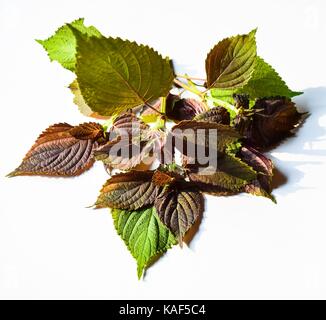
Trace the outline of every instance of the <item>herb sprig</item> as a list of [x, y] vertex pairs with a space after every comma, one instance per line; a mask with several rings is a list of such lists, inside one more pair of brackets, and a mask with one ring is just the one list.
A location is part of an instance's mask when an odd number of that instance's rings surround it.
[[[177, 243], [181, 245], [186, 234], [204, 212], [204, 193], [217, 195], [232, 195], [244, 192], [268, 198], [276, 202], [272, 193], [273, 162], [262, 153], [288, 138], [302, 122], [304, 114], [299, 112], [292, 98], [302, 92], [291, 91], [275, 70], [256, 53], [256, 31], [223, 39], [214, 46], [208, 54], [205, 62], [206, 78], [195, 78], [188, 75], [175, 75], [171, 59], [163, 57], [152, 48], [119, 38], [105, 37], [94, 26], [86, 27], [82, 18], [60, 27], [54, 35], [45, 40], [37, 40], [46, 50], [51, 61], [55, 60], [77, 76], [69, 86], [74, 96], [74, 101], [82, 114], [98, 120], [75, 125], [64, 123], [51, 125], [40, 135], [19, 166], [8, 177], [30, 175], [65, 177], [77, 176], [91, 168], [95, 161], [101, 161], [111, 177], [105, 182], [95, 203], [94, 208], [110, 208], [116, 229], [137, 262], [139, 279], [143, 274], [144, 270], [160, 255]], [[186, 98], [189, 92], [197, 98]]]

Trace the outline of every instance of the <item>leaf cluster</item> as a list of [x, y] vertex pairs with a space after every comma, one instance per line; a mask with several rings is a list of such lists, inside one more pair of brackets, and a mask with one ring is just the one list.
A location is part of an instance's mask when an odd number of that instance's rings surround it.
[[[46, 50], [51, 61], [56, 61], [77, 76], [69, 87], [74, 96], [74, 102], [82, 114], [101, 122], [86, 122], [75, 126], [64, 123], [52, 125], [41, 134], [25, 156], [22, 162], [9, 176], [34, 175], [64, 177], [77, 176], [89, 169], [96, 161], [101, 161], [110, 176], [104, 184], [94, 205], [95, 209], [110, 208], [116, 230], [137, 262], [139, 279], [146, 268], [160, 255], [177, 243], [181, 246], [186, 235], [204, 212], [204, 193], [220, 196], [233, 195], [243, 192], [268, 198], [276, 202], [272, 192], [273, 163], [263, 152], [278, 144], [291, 135], [302, 122], [304, 114], [298, 112], [296, 105], [291, 99], [300, 93], [291, 90], [273, 68], [257, 55], [255, 30], [243, 35], [238, 35], [221, 40], [210, 50], [205, 61], [206, 75], [204, 79], [193, 78], [187, 75], [175, 75], [171, 59], [163, 57], [151, 47], [119, 38], [105, 37], [94, 26], [86, 27], [82, 18], [60, 27], [54, 35], [45, 40], [37, 40]], [[188, 98], [187, 93], [196, 96]]]

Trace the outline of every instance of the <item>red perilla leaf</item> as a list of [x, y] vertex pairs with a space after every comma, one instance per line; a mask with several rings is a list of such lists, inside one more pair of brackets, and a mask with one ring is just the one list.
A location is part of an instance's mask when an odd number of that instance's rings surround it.
[[101, 126], [94, 123], [85, 123], [74, 127], [65, 123], [59, 123], [51, 126], [44, 131], [39, 137], [24, 158], [20, 166], [7, 176], [31, 175], [52, 176], [57, 176], [66, 177], [79, 175], [90, 168], [94, 164], [93, 151], [98, 145], [97, 140], [104, 134]]
[[101, 189], [100, 194], [95, 204], [96, 208], [105, 208], [103, 207], [115, 208], [131, 210], [135, 210], [153, 203], [162, 188], [151, 181], [155, 171], [131, 171], [129, 172], [115, 175], [108, 180]]
[[230, 115], [228, 111], [225, 108], [221, 107], [215, 107], [211, 109], [198, 115], [194, 118], [194, 120], [199, 121], [203, 121], [221, 124], [230, 125]]
[[249, 124], [244, 132], [247, 143], [252, 146], [263, 149], [268, 148], [280, 142], [292, 134], [291, 130], [292, 130], [300, 124], [304, 114], [298, 112], [296, 106], [291, 100], [284, 98], [272, 98], [270, 99], [261, 99], [257, 101], [253, 109], [254, 112]]
[[94, 153], [97, 160], [101, 160], [110, 169], [128, 170], [137, 166], [146, 160], [150, 162], [156, 152], [160, 152], [162, 134], [156, 130], [152, 130], [149, 126], [139, 119], [135, 114], [129, 111], [116, 118], [110, 130], [110, 140], [105, 144], [96, 149]]
[[126, 134], [130, 135], [134, 134], [136, 135], [141, 133], [144, 131], [149, 129], [149, 126], [142, 121], [130, 110], [118, 116], [114, 121], [111, 128], [110, 127], [110, 132], [115, 134], [116, 135], [126, 135]]
[[243, 87], [250, 79], [254, 70], [256, 55], [256, 44], [255, 37], [256, 29], [245, 35], [239, 35], [224, 39], [214, 46], [212, 50], [208, 54], [206, 60], [206, 68], [207, 80], [206, 84], [207, 88], [234, 89]]
[[250, 183], [245, 186], [244, 187], [245, 192], [260, 196], [264, 196], [269, 198], [275, 202], [275, 200], [271, 193], [272, 190], [271, 185], [273, 174], [273, 162], [261, 153], [253, 148], [249, 147], [242, 147], [239, 155], [242, 160], [254, 169], [257, 173], [257, 178]]
[[154, 205], [161, 220], [173, 233], [181, 239], [203, 211], [203, 196], [191, 183], [184, 181], [182, 177], [174, 173], [157, 170], [155, 171], [129, 171], [131, 172], [115, 175], [109, 179], [102, 188], [99, 196], [95, 204], [96, 208], [108, 207], [129, 210], [136, 210], [147, 206]]
[[206, 110], [205, 105], [201, 102], [195, 99], [180, 99], [180, 98], [176, 100], [175, 101], [173, 105], [167, 105], [167, 111], [166, 113], [168, 117], [169, 118], [176, 121], [189, 120], [191, 120], [196, 116], [200, 114]]
[[172, 184], [177, 180], [182, 178], [170, 172], [163, 172], [159, 170], [156, 170], [153, 175], [152, 180], [155, 185], [160, 187], [164, 187], [168, 186]]
[[132, 210], [136, 210], [148, 205], [153, 204], [164, 188], [174, 183], [179, 177], [173, 174], [166, 173], [159, 170], [153, 171], [150, 170], [146, 171], [139, 171], [133, 170], [126, 173], [117, 174], [108, 179], [102, 188], [99, 196], [95, 204], [96, 208], [101, 208], [105, 207]]
[[201, 168], [197, 166], [187, 166], [190, 170], [188, 174], [191, 181], [198, 183], [203, 187], [203, 191], [209, 190], [209, 186], [211, 186], [214, 192], [220, 192], [224, 193], [226, 191], [236, 192], [241, 190], [243, 187], [256, 178], [256, 172], [249, 166], [238, 158], [234, 156], [226, 154], [217, 159], [216, 166]]
[[[175, 121], [192, 120], [196, 116], [202, 113], [206, 110], [204, 103], [198, 100], [189, 98], [184, 99], [176, 95], [170, 93], [166, 99], [166, 111], [165, 113], [168, 118]], [[144, 116], [153, 114], [158, 113], [154, 110], [160, 111], [161, 105], [161, 101], [159, 100], [150, 108], [145, 106], [142, 115]]]
[[189, 185], [189, 188], [184, 182], [182, 187], [175, 185], [166, 192], [160, 195], [155, 202], [155, 207], [160, 218], [164, 225], [165, 225], [181, 240], [185, 234], [195, 222], [202, 213], [204, 208], [204, 199], [202, 194]]
[[181, 152], [185, 152], [185, 148], [181, 149], [182, 141], [186, 140], [187, 143], [199, 146], [203, 146], [210, 147], [218, 151], [223, 152], [228, 144], [235, 142], [242, 136], [234, 129], [229, 126], [221, 124], [209, 122], [199, 121], [193, 121], [195, 120], [188, 121], [186, 120], [179, 123], [172, 128], [171, 132], [176, 142], [176, 148], [180, 149]]
[[108, 170], [114, 169], [125, 170], [129, 170], [133, 168], [142, 163], [145, 159], [150, 158], [151, 154], [153, 150], [153, 142], [149, 140], [140, 140], [132, 138], [132, 136], [118, 136], [118, 137], [106, 143], [105, 145], [101, 146], [94, 151], [95, 158], [98, 160], [103, 161]]
[[88, 123], [84, 123], [74, 127], [70, 130], [70, 134], [76, 138], [76, 139], [85, 140], [96, 140], [102, 137], [104, 137], [103, 127], [99, 124], [94, 122], [90, 122]]

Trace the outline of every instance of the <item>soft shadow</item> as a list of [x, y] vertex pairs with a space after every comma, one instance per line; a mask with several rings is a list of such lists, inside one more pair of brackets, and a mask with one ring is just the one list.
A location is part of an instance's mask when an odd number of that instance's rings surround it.
[[[199, 229], [203, 218], [203, 213], [201, 213], [196, 221], [192, 226], [190, 229], [186, 234], [183, 239], [183, 243], [185, 243], [190, 249], [190, 244], [191, 242], [198, 232]], [[148, 262], [146, 269], [144, 270], [143, 279], [144, 277], [145, 279], [147, 270], [153, 266], [160, 258], [166, 254], [166, 252], [163, 253], [155, 256]], [[203, 211], [207, 210], [206, 209], [206, 203], [204, 200], [204, 207], [205, 207]]]
[[288, 182], [288, 178], [286, 176], [282, 171], [277, 168], [274, 168], [273, 175], [273, 179], [271, 185], [273, 190], [276, 189], [281, 186], [287, 183]]
[[[307, 187], [300, 185], [300, 181], [304, 178], [305, 173], [299, 167], [306, 164], [319, 166], [324, 160], [316, 157], [326, 157], [326, 128], [320, 122], [320, 118], [326, 115], [326, 87], [318, 87], [316, 88], [309, 88], [305, 90], [303, 95], [293, 99], [297, 105], [300, 112], [308, 112], [309, 116], [305, 120], [300, 128], [289, 138], [270, 152], [273, 154], [267, 153], [268, 157], [273, 160], [275, 167], [273, 183], [273, 188], [275, 192], [284, 195], [294, 192], [299, 189], [311, 189], [311, 187]], [[201, 232], [200, 229], [201, 217], [186, 235], [184, 242], [188, 245], [194, 246], [196, 241], [195, 235], [199, 236]], [[291, 160], [285, 160], [277, 156], [282, 153], [290, 155]], [[319, 143], [324, 142], [324, 147]]]
[[[297, 106], [300, 112], [308, 112], [309, 116], [305, 120], [301, 126], [297, 129], [291, 137], [271, 151], [268, 156], [273, 160], [275, 167], [273, 183], [273, 189], [286, 185], [286, 188], [282, 188], [282, 194], [286, 194], [291, 193], [299, 189], [303, 189], [299, 182], [304, 177], [304, 173], [299, 168], [299, 166], [306, 165], [321, 165], [323, 161], [320, 157], [326, 157], [326, 127], [320, 123], [320, 118], [326, 115], [326, 87], [317, 87], [304, 90], [304, 94], [293, 99]], [[287, 154], [296, 161], [279, 159], [276, 154]]]
[[326, 87], [318, 87], [316, 88], [309, 88], [304, 90], [304, 94], [293, 99], [297, 106], [300, 112], [308, 112], [309, 116], [305, 120], [301, 127], [295, 132], [293, 136], [289, 138], [282, 144], [272, 151], [277, 152], [297, 153], [314, 156], [326, 156], [326, 149], [316, 147], [316, 142], [325, 141], [326, 133], [326, 128], [319, 123], [320, 118], [326, 115]]
[[191, 242], [197, 233], [200, 227], [203, 217], [203, 212], [198, 218], [194, 224], [186, 234], [183, 239], [183, 241], [189, 248]]

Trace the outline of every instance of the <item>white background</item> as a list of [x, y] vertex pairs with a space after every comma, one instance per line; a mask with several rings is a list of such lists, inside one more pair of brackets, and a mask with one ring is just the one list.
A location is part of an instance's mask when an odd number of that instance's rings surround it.
[[[1, 105], [0, 212], [0, 298], [133, 298], [170, 299], [287, 298], [326, 298], [326, 212], [325, 207], [326, 137], [326, 1], [288, 1], [160, 1], [72, 1], [0, 0], [0, 101]], [[6, 174], [15, 168], [41, 131], [51, 124], [63, 121], [73, 124], [88, 120], [77, 111], [67, 86], [73, 79], [73, 74], [54, 63], [50, 63], [44, 50], [32, 39], [49, 37], [61, 24], [84, 16], [86, 24], [93, 24], [104, 34], [126, 38], [151, 45], [163, 54], [175, 59], [178, 68], [194, 75], [204, 76], [204, 59], [210, 48], [225, 36], [247, 32], [258, 26], [257, 40], [259, 54], [275, 67], [293, 90], [304, 90], [305, 94], [295, 99], [302, 110], [310, 111], [311, 115], [297, 136], [273, 151], [271, 157], [288, 181], [274, 191], [278, 205], [266, 199], [245, 195], [223, 198], [208, 197], [205, 214], [198, 233], [187, 248], [174, 247], [149, 270], [143, 282], [137, 280], [135, 262], [114, 230], [112, 220], [107, 210], [94, 211], [85, 207], [94, 203], [100, 188], [108, 177], [99, 162], [93, 169], [81, 176], [73, 179], [30, 177], [4, 178]]]

